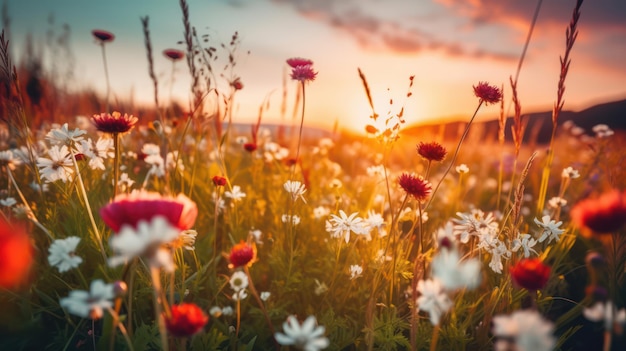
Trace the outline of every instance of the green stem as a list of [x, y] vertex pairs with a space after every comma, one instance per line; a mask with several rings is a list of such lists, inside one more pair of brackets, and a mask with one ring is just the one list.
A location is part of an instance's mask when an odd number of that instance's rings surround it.
[[77, 173], [78, 184], [79, 190], [82, 194], [92, 227], [99, 247], [103, 258], [106, 263], [107, 257], [105, 251], [102, 241], [102, 238], [97, 227], [91, 208], [85, 187], [82, 178], [75, 155], [73, 148], [69, 147], [76, 173]]
[[292, 171], [292, 180], [294, 179], [295, 173], [299, 160], [300, 151], [302, 139], [303, 127], [305, 111], [305, 82], [303, 81], [301, 82], [302, 92], [302, 107], [301, 120], [299, 130], [298, 145], [297, 143], [296, 157]]
[[167, 331], [165, 327], [165, 322], [164, 317], [162, 311], [162, 290], [160, 278], [160, 272], [159, 268], [150, 266], [150, 272], [153, 285], [153, 293], [154, 297], [153, 300], [155, 313], [155, 317], [157, 321], [162, 345], [162, 350], [168, 351], [168, 342]]
[[112, 197], [116, 197], [118, 193], [118, 184], [120, 176], [119, 174], [120, 168], [120, 134], [118, 133], [113, 133], [114, 149], [114, 196]]
[[478, 105], [469, 122], [466, 126], [461, 138], [458, 143], [454, 154], [452, 159], [448, 167], [432, 192], [429, 200], [424, 209], [425, 210], [427, 209], [435, 197], [437, 191], [445, 178], [455, 163], [461, 146], [469, 131], [470, 127], [484, 101], [481, 99]]
[[26, 207], [28, 211], [28, 218], [39, 228], [47, 235], [50, 240], [54, 240], [52, 234], [39, 222], [20, 189], [9, 167], [7, 165], [7, 173], [19, 196], [23, 203]]

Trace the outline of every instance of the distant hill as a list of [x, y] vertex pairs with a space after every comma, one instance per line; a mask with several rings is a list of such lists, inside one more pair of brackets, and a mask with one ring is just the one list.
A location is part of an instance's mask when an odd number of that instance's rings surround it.
[[[587, 134], [592, 134], [591, 128], [598, 124], [607, 124], [611, 129], [626, 131], [626, 99], [593, 106], [577, 112], [569, 111], [561, 111], [557, 125], [561, 125], [566, 121], [571, 121], [576, 125], [586, 130]], [[552, 129], [552, 111], [525, 114], [522, 118], [527, 125], [525, 140], [531, 140], [541, 143], [545, 143], [549, 141]], [[422, 135], [441, 135], [447, 140], [458, 138], [466, 125], [467, 121], [459, 121], [440, 124], [429, 124], [406, 127], [402, 130], [404, 135], [418, 136]], [[498, 133], [498, 120], [474, 122], [472, 128], [473, 132], [482, 132], [481, 140], [496, 140]], [[511, 142], [511, 127], [513, 123], [513, 118], [509, 117], [506, 122], [506, 139]]]

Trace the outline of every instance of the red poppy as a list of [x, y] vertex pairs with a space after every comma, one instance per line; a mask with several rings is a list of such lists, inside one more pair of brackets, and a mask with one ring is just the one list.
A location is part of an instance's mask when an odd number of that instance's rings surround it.
[[179, 194], [176, 198], [164, 196], [156, 192], [140, 191], [135, 191], [129, 194], [121, 194], [115, 197], [113, 201], [101, 208], [100, 214], [104, 222], [115, 232], [118, 233], [123, 225], [130, 225], [136, 228], [139, 221], [149, 221], [156, 216], [164, 216], [170, 224], [182, 230], [190, 229], [194, 225], [198, 210], [196, 204], [183, 194]]
[[113, 41], [115, 37], [112, 33], [104, 30], [95, 29], [93, 30], [92, 31], [92, 35], [98, 40], [102, 43]]
[[227, 184], [227, 180], [225, 177], [219, 176], [218, 177], [217, 175], [213, 177], [212, 180], [215, 186], [224, 186]]
[[241, 78], [237, 78], [232, 82], [232, 86], [236, 89], [234, 90], [242, 90], [243, 88], [243, 84], [240, 79]]
[[591, 237], [595, 234], [610, 234], [620, 229], [626, 222], [626, 195], [617, 190], [612, 190], [603, 194], [599, 198], [586, 199], [577, 203], [570, 213], [572, 220], [581, 230], [582, 234], [587, 237]]
[[177, 337], [188, 337], [200, 332], [207, 323], [209, 318], [200, 307], [193, 303], [183, 303], [171, 306], [171, 313], [169, 318], [165, 318], [166, 326], [168, 332]]
[[550, 276], [551, 268], [543, 263], [539, 258], [529, 258], [520, 260], [515, 266], [511, 267], [510, 272], [513, 280], [517, 285], [530, 291], [534, 291], [544, 288]]
[[176, 61], [182, 59], [185, 55], [183, 51], [176, 49], [167, 49], [163, 51], [163, 53], [165, 56], [173, 61]]
[[20, 226], [14, 226], [8, 223], [4, 219], [0, 219], [0, 288], [13, 289], [19, 288], [27, 279], [33, 262], [34, 250], [29, 237], [24, 228]]
[[240, 243], [235, 245], [231, 250], [229, 257], [229, 261], [233, 268], [244, 266], [250, 263], [253, 259], [255, 255], [253, 247], [247, 243], [242, 240]]
[[254, 152], [257, 148], [257, 144], [255, 143], [245, 143], [243, 146], [246, 151], [250, 152]]

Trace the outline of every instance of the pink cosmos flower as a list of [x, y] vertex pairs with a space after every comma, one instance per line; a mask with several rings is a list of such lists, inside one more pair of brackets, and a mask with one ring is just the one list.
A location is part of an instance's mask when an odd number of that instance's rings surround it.
[[100, 213], [103, 220], [115, 233], [119, 232], [123, 225], [128, 225], [137, 228], [139, 222], [142, 221], [150, 222], [152, 218], [159, 216], [163, 216], [169, 224], [181, 230], [185, 230], [189, 229], [194, 225], [198, 212], [197, 206], [193, 201], [181, 193], [176, 197], [165, 196], [155, 192], [151, 192], [143, 191], [134, 191], [129, 194], [121, 194], [115, 197], [113, 201], [101, 208]]
[[312, 64], [314, 63], [311, 60], [297, 57], [295, 58], [291, 58], [286, 60], [287, 63], [290, 67], [295, 68], [299, 66], [313, 65]]
[[109, 32], [104, 30], [94, 29], [93, 31], [92, 29], [92, 34], [96, 39], [100, 41], [100, 43], [104, 43], [113, 41], [115, 37], [112, 33]]
[[309, 81], [313, 81], [316, 77], [317, 73], [313, 70], [312, 65], [303, 65], [301, 66], [297, 66], [292, 69], [291, 77], [293, 80], [297, 80], [303, 82]]
[[138, 121], [138, 118], [131, 115], [126, 114], [122, 115], [121, 113], [116, 111], [111, 114], [105, 113], [97, 114], [93, 115], [91, 121], [95, 126], [97, 130], [103, 132], [112, 134], [117, 133], [123, 133], [127, 132], [135, 126]]
[[479, 82], [478, 86], [473, 86], [474, 93], [480, 100], [486, 104], [494, 104], [499, 102], [502, 98], [502, 93], [498, 87], [489, 85], [487, 82]]

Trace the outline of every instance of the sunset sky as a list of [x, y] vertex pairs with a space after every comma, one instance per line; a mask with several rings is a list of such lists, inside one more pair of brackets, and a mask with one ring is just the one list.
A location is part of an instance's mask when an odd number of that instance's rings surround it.
[[[227, 44], [235, 31], [239, 32], [241, 42], [237, 53], [235, 74], [241, 77], [245, 88], [236, 97], [235, 119], [244, 122], [254, 120], [263, 101], [269, 97], [270, 108], [264, 115], [265, 121], [279, 121], [283, 77], [288, 57], [302, 57], [312, 59], [319, 77], [307, 85], [306, 125], [330, 126], [337, 120], [341, 127], [361, 130], [368, 121], [369, 106], [356, 69], [360, 68], [368, 79], [378, 113], [384, 116], [389, 109], [389, 98], [394, 99], [393, 112], [404, 104], [407, 123], [413, 123], [451, 117], [468, 119], [478, 104], [471, 87], [481, 81], [505, 86], [505, 97], [510, 98], [509, 76], [514, 75], [537, 1], [496, 0], [189, 0], [191, 22], [200, 35], [209, 34], [211, 45]], [[39, 47], [47, 47], [46, 57], [64, 57], [52, 55], [45, 34], [51, 28], [59, 35], [64, 23], [70, 26], [73, 62], [65, 58], [56, 60], [57, 69], [72, 67], [76, 87], [93, 86], [104, 93], [104, 73], [100, 49], [91, 35], [91, 29], [105, 29], [117, 36], [107, 47], [111, 83], [114, 94], [122, 99], [132, 95], [137, 101], [149, 103], [153, 100], [152, 82], [149, 77], [140, 17], [149, 16], [161, 98], [169, 98], [171, 64], [160, 54], [166, 48], [183, 48], [176, 43], [183, 39], [182, 13], [177, 0], [151, 0], [7, 0], [12, 48], [19, 58], [23, 51], [26, 34], [31, 33]], [[566, 82], [565, 109], [579, 110], [594, 104], [626, 98], [626, 2], [622, 0], [588, 0], [583, 3], [578, 38], [573, 51], [570, 72]], [[555, 99], [559, 70], [559, 57], [565, 50], [565, 32], [575, 4], [575, 0], [544, 0], [540, 15], [518, 83], [519, 94], [524, 112], [550, 109]], [[177, 62], [173, 96], [182, 101], [189, 101], [189, 75], [185, 62]], [[414, 95], [404, 102], [410, 75], [415, 75]], [[482, 117], [495, 117], [499, 108], [490, 106], [481, 111]], [[289, 81], [289, 106], [293, 105], [296, 83]], [[213, 68], [220, 72], [224, 61]], [[55, 24], [48, 24], [52, 14]], [[290, 106], [286, 119], [291, 120]]]

